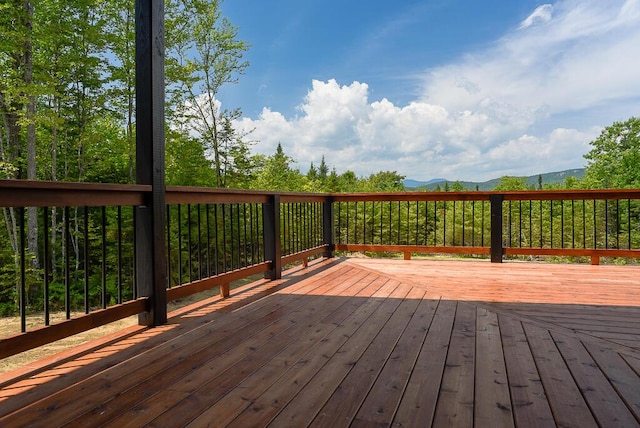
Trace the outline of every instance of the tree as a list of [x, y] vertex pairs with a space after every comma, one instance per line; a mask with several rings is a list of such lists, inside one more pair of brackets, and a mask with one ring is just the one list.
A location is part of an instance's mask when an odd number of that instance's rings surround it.
[[285, 154], [280, 144], [278, 144], [275, 154], [267, 158], [257, 175], [254, 187], [261, 190], [298, 191], [303, 190], [307, 183], [307, 178], [301, 174], [299, 170], [291, 168], [290, 164], [294, 160]]
[[370, 175], [365, 184], [365, 191], [384, 192], [399, 192], [405, 190], [403, 182], [405, 177], [400, 175], [395, 171], [382, 171], [371, 175]]
[[228, 158], [232, 149], [227, 145], [242, 141], [244, 135], [225, 140], [230, 130], [224, 128], [242, 115], [240, 110], [222, 110], [220, 101], [216, 98], [223, 85], [237, 82], [238, 77], [248, 66], [248, 62], [243, 59], [243, 53], [249, 49], [245, 42], [238, 40], [238, 29], [220, 14], [220, 0], [170, 0], [166, 2], [167, 59], [166, 64], [167, 92], [176, 114], [169, 114], [169, 119], [187, 133], [196, 134], [212, 156], [216, 173], [216, 188], [225, 186], [224, 174], [225, 166], [232, 162]]
[[495, 191], [504, 191], [523, 190], [527, 190], [527, 179], [523, 177], [508, 176], [500, 177], [498, 184], [494, 188]]
[[321, 161], [321, 162], [318, 168], [318, 177], [321, 183], [324, 184], [327, 178], [328, 172], [328, 167], [325, 161], [325, 158], [323, 154]]
[[625, 122], [616, 122], [602, 131], [598, 138], [590, 143], [593, 148], [584, 156], [588, 163], [586, 168], [585, 181], [589, 188], [640, 188], [640, 118], [633, 117]]

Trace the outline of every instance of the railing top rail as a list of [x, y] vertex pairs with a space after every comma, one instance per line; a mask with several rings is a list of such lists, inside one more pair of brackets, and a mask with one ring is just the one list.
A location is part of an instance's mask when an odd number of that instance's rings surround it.
[[640, 189], [573, 189], [569, 190], [545, 190], [523, 191], [491, 192], [504, 195], [504, 200], [592, 200], [596, 199], [600, 200], [605, 199], [640, 199]]
[[[356, 193], [318, 193], [284, 192], [177, 186], [167, 186], [166, 202], [170, 204], [183, 203], [266, 203], [276, 194], [280, 196], [280, 201], [285, 203], [298, 202], [325, 202], [329, 201], [344, 202], [421, 201], [488, 201], [492, 195], [502, 195], [504, 200], [587, 200], [640, 199], [640, 189], [592, 189], [554, 190], [433, 192], [378, 192]], [[144, 205], [145, 194], [151, 191], [150, 185], [62, 182], [19, 180], [0, 180], [0, 207], [83, 206]]]
[[458, 201], [467, 200], [488, 201], [494, 192], [482, 192], [475, 191], [471, 192], [397, 192], [375, 193], [371, 192], [363, 193], [351, 193], [331, 194], [333, 201], [338, 202], [352, 202], [373, 201], [375, 202], [390, 201]]
[[119, 184], [60, 182], [24, 180], [0, 180], [0, 207], [36, 207], [55, 206], [59, 207], [70, 206], [132, 206], [144, 204], [144, 193], [151, 191], [151, 186], [145, 185]]
[[330, 194], [316, 193], [288, 192], [283, 192], [237, 189], [177, 186], [168, 186], [166, 193], [166, 202], [171, 204], [180, 203], [266, 203], [272, 196], [278, 194], [281, 202], [321, 202], [326, 201], [330, 198]]
[[416, 192], [356, 193], [331, 194], [332, 199], [337, 202], [388, 201], [488, 201], [492, 195], [502, 195], [504, 200], [567, 200], [640, 199], [640, 189], [574, 189], [570, 190], [538, 190], [516, 191], [473, 191], [451, 192]]

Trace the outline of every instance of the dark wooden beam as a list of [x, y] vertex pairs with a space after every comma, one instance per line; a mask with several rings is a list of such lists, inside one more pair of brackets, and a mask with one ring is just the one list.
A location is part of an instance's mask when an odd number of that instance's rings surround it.
[[136, 172], [138, 184], [151, 185], [151, 191], [145, 194], [145, 204], [136, 208], [136, 280], [139, 296], [149, 296], [149, 311], [140, 316], [139, 324], [150, 325], [159, 325], [167, 322], [166, 274], [165, 223], [165, 159], [164, 128], [165, 124], [164, 107], [164, 0], [136, 0], [135, 5], [136, 27]]
[[270, 261], [270, 268], [265, 277], [274, 280], [281, 278], [282, 264], [282, 260], [280, 225], [280, 195], [277, 194], [272, 196], [271, 201], [263, 205], [263, 219], [264, 247], [265, 261]]
[[502, 204], [505, 197], [501, 194], [493, 194], [490, 196], [491, 212], [491, 263], [501, 263], [504, 252], [502, 240], [502, 222], [503, 218]]

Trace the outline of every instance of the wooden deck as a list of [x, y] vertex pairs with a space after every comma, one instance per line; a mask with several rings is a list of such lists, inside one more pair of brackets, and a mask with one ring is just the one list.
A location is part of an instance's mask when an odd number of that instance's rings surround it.
[[175, 312], [167, 325], [152, 329], [134, 328], [0, 377], [0, 426], [163, 426], [327, 426], [457, 426], [499, 426], [640, 427], [640, 267], [515, 263], [491, 264], [485, 261], [455, 261], [339, 259], [313, 263], [307, 268], [288, 271], [280, 282], [261, 281], [245, 286], [226, 300], [212, 299]]

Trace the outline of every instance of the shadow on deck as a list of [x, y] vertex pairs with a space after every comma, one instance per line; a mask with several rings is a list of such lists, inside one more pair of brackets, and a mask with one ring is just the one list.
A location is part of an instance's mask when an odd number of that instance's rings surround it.
[[640, 267], [630, 267], [450, 261], [339, 259], [321, 261], [286, 272], [281, 281], [259, 281], [242, 288], [228, 299], [213, 298], [173, 313], [167, 325], [152, 329], [136, 327], [25, 369], [0, 376], [0, 425], [151, 426], [400, 426], [640, 426]]

